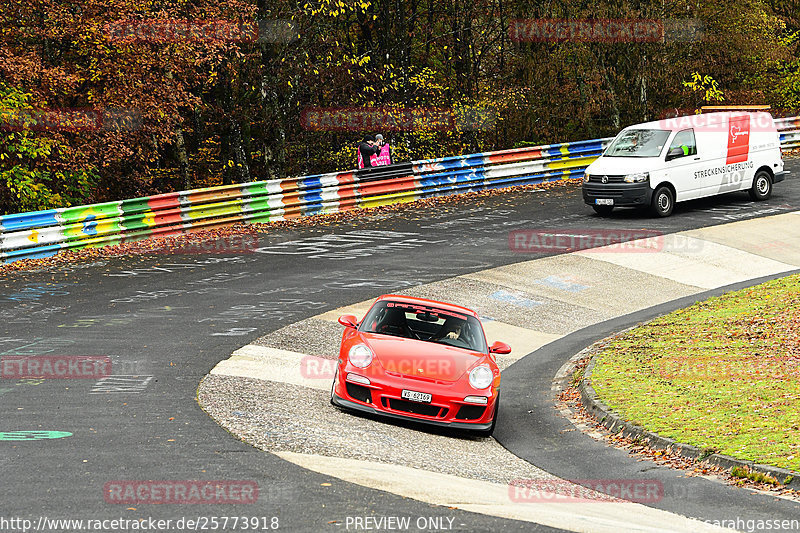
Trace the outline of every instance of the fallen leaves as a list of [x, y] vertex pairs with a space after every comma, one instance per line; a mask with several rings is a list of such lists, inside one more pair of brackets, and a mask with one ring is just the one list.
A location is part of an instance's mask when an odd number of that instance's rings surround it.
[[[524, 185], [426, 198], [408, 202], [368, 208], [354, 208], [327, 214], [319, 214], [266, 223], [247, 224], [243, 223], [212, 229], [197, 230], [172, 236], [147, 238], [141, 240], [93, 248], [85, 248], [78, 250], [64, 250], [53, 256], [39, 259], [26, 259], [0, 265], [0, 275], [15, 272], [50, 268], [62, 265], [87, 262], [118, 257], [179, 253], [189, 248], [202, 252], [202, 244], [216, 241], [221, 242], [233, 237], [251, 236], [255, 237], [279, 229], [289, 228], [334, 226], [363, 219], [364, 217], [394, 214], [410, 221], [422, 211], [432, 208], [444, 209], [450, 205], [455, 211], [466, 206], [474, 206], [478, 201], [534, 190], [545, 190], [580, 187], [581, 179], [565, 179], [541, 184]], [[231, 253], [236, 253], [235, 246]]]

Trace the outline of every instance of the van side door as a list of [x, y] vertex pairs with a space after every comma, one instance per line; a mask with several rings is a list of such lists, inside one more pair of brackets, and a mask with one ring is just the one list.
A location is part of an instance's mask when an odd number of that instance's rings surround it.
[[698, 168], [700, 160], [694, 130], [690, 128], [677, 132], [670, 144], [665, 157], [666, 174], [668, 179], [676, 187], [676, 201], [688, 200], [702, 195], [703, 179], [695, 179], [695, 172]]

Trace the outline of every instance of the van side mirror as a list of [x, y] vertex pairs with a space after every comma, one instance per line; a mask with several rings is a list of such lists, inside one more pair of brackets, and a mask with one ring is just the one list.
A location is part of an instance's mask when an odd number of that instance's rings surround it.
[[677, 158], [682, 157], [685, 155], [683, 150], [681, 147], [677, 147], [669, 150], [666, 156], [665, 161], [669, 161]]

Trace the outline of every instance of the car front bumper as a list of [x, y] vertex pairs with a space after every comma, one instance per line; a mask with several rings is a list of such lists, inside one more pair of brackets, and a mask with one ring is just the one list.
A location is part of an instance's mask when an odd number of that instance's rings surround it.
[[[412, 420], [438, 426], [479, 431], [489, 429], [493, 421], [498, 392], [494, 386], [482, 391], [461, 387], [459, 383], [443, 383], [421, 382], [393, 376], [381, 375], [377, 372], [364, 372], [348, 365], [337, 373], [336, 382], [331, 401], [337, 406], [399, 419]], [[431, 394], [431, 402], [419, 402], [403, 399], [402, 390], [410, 390]], [[370, 384], [364, 384], [349, 380], [345, 377], [354, 370], [356, 374], [362, 375], [367, 374]], [[464, 398], [471, 395], [487, 397], [487, 404], [477, 404], [464, 401]]]
[[477, 423], [461, 422], [437, 420], [410, 415], [387, 411], [383, 409], [379, 410], [372, 406], [342, 398], [335, 394], [332, 397], [332, 402], [337, 406], [342, 408], [355, 410], [391, 418], [409, 421], [410, 420], [436, 426], [476, 431], [487, 430], [492, 426], [491, 421], [487, 423]]

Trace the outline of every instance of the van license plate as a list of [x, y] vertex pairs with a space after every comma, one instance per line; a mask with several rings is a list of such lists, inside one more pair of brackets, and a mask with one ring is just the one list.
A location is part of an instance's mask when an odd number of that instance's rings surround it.
[[614, 200], [612, 199], [607, 199], [599, 198], [595, 200], [596, 205], [614, 205]]
[[425, 403], [430, 403], [432, 400], [432, 396], [431, 394], [408, 390], [401, 390], [401, 398], [416, 402]]

